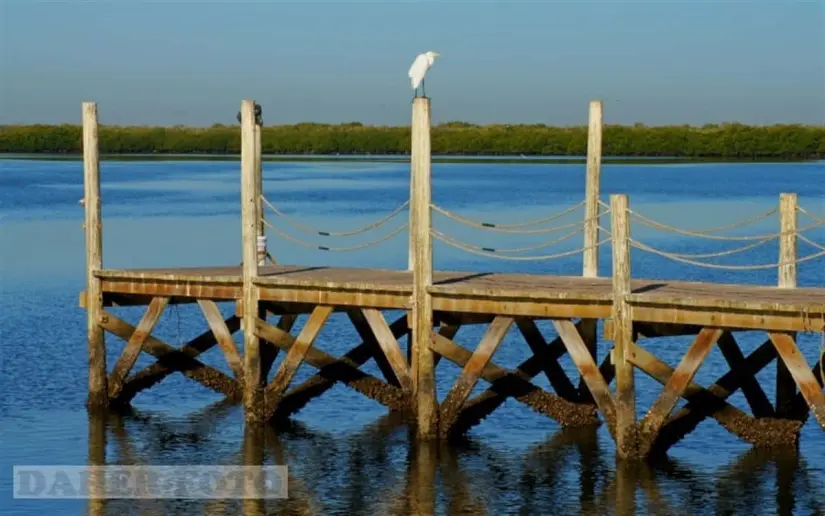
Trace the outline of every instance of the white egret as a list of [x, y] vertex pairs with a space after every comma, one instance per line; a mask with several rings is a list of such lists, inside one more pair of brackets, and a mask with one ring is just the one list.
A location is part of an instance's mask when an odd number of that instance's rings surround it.
[[426, 96], [424, 85], [424, 78], [426, 73], [433, 64], [435, 60], [435, 58], [440, 56], [439, 52], [432, 51], [428, 51], [417, 55], [408, 72], [408, 76], [411, 81], [411, 86], [414, 90], [414, 97], [417, 97], [417, 90], [420, 84], [422, 88], [422, 96]]

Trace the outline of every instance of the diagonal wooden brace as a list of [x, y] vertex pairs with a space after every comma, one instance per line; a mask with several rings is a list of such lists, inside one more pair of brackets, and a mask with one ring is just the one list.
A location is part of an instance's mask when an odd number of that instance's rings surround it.
[[[773, 406], [755, 376], [746, 376], [742, 378], [741, 389], [755, 417], [775, 417], [775, 411]], [[731, 331], [725, 331], [717, 343], [717, 345], [732, 370], [736, 370], [744, 364], [746, 360]]]
[[[792, 414], [794, 418], [803, 421], [807, 420], [809, 409], [808, 405], [802, 393], [798, 392], [795, 398], [794, 397]], [[825, 369], [825, 365], [823, 363], [823, 359], [825, 359], [825, 355], [822, 355], [812, 369], [812, 373], [820, 386], [821, 387], [825, 387], [825, 376], [823, 376], [823, 369]]]
[[[234, 399], [240, 396], [242, 392], [241, 384], [218, 370], [202, 363], [194, 357], [214, 346], [215, 342], [213, 333], [208, 331], [188, 343], [179, 350], [149, 335], [143, 343], [143, 350], [159, 360], [127, 379], [118, 401], [128, 403], [138, 392], [159, 382], [175, 371], [179, 371], [186, 376], [212, 390]], [[103, 311], [99, 324], [105, 330], [128, 342], [136, 328], [110, 313]], [[226, 322], [231, 331], [237, 331], [240, 322], [236, 316]]]
[[317, 306], [312, 313], [298, 336], [290, 347], [273, 380], [265, 389], [265, 397], [272, 400], [276, 404], [290, 383], [299, 366], [300, 366], [321, 330], [327, 321], [333, 310], [332, 306]]
[[[290, 390], [283, 396], [275, 410], [275, 419], [283, 419], [301, 410], [307, 403], [321, 395], [334, 385], [340, 377], [340, 373], [336, 373], [336, 368], [340, 370], [341, 364], [349, 364], [357, 368], [369, 361], [374, 355], [377, 348], [365, 341], [353, 348], [341, 357], [340, 361], [321, 368], [316, 374]], [[403, 315], [391, 324], [390, 328], [395, 338], [402, 336], [408, 331], [407, 315]]]
[[150, 335], [169, 301], [169, 297], [155, 297], [151, 301], [138, 325], [129, 338], [126, 346], [108, 378], [108, 393], [110, 400], [116, 399], [122, 390], [123, 382], [133, 367], [141, 351], [143, 344]]
[[401, 351], [400, 347], [397, 340], [393, 335], [392, 331], [380, 311], [372, 308], [363, 308], [362, 313], [373, 333], [380, 348], [387, 360], [401, 388], [406, 391], [411, 391], [410, 367]]
[[819, 383], [809, 367], [805, 358], [799, 350], [796, 343], [792, 337], [785, 333], [769, 332], [769, 337], [781, 359], [787, 367], [798, 387], [801, 394], [807, 403], [820, 426], [825, 430], [825, 394], [822, 390]]
[[[304, 358], [305, 362], [324, 371], [324, 375], [341, 382], [370, 398], [393, 410], [407, 410], [410, 406], [410, 400], [408, 394], [358, 369], [358, 365], [345, 358], [338, 359], [324, 352], [314, 348], [309, 348]], [[287, 351], [292, 347], [296, 340], [293, 336], [259, 319], [256, 323], [254, 331], [260, 338], [264, 338], [280, 348]], [[267, 399], [267, 419], [271, 419], [277, 407], [269, 404]]]
[[[651, 449], [665, 450], [689, 433], [705, 418], [712, 417], [723, 427], [731, 433], [752, 444], [763, 445], [786, 444], [795, 442], [800, 423], [795, 421], [766, 418], [755, 419], [724, 400], [741, 386], [742, 378], [755, 374], [773, 361], [775, 354], [768, 346], [763, 345], [749, 356], [739, 371], [732, 371], [720, 378], [714, 385], [707, 389], [691, 381], [684, 390], [683, 397], [690, 402], [667, 421]], [[663, 362], [644, 349], [634, 344], [630, 349], [629, 359], [633, 365], [649, 376], [663, 385], [667, 384], [674, 370], [667, 364]]]
[[[509, 380], [502, 379], [480, 394], [469, 400], [465, 405], [456, 424], [457, 432], [466, 432], [469, 428], [478, 424], [504, 403], [508, 397], [512, 396], [524, 402], [523, 398], [533, 392], [540, 392], [546, 394], [544, 390], [537, 387], [530, 389], [514, 388]], [[556, 360], [565, 353], [567, 349], [558, 337], [535, 354], [518, 365], [515, 370], [520, 377], [529, 380], [542, 372], [544, 362], [548, 360]], [[565, 426], [577, 426], [583, 424], [590, 424], [583, 421], [590, 420], [578, 411], [569, 410], [565, 407], [579, 407], [569, 402], [560, 405], [554, 402], [536, 405], [546, 407], [548, 412], [534, 409], [558, 421]], [[551, 399], [561, 400], [560, 396]]]
[[[261, 376], [264, 382], [269, 376], [270, 372], [280, 350], [281, 349], [265, 340], [261, 340]], [[297, 321], [297, 315], [293, 314], [285, 314], [280, 316], [277, 325], [278, 328], [286, 332], [291, 332], [293, 327]], [[261, 318], [265, 320], [263, 316]]]
[[[371, 357], [375, 360], [378, 367], [387, 382], [397, 387], [401, 386], [390, 364], [376, 339], [375, 335], [363, 313], [360, 309], [347, 310], [348, 317], [361, 338], [363, 343], [369, 346], [371, 350]], [[397, 336], [390, 329], [393, 339], [397, 339]]]
[[[500, 405], [500, 401], [511, 397], [524, 404], [536, 412], [552, 418], [565, 426], [581, 426], [598, 425], [599, 422], [594, 405], [574, 403], [542, 389], [529, 381], [540, 372], [540, 366], [522, 365], [512, 372], [493, 363], [487, 363], [481, 371], [481, 378], [493, 384], [485, 392], [466, 403], [459, 414], [451, 430], [452, 435], [464, 433]], [[437, 335], [432, 346], [434, 352], [461, 367], [466, 367], [472, 356], [472, 352], [441, 335]]]
[[515, 320], [509, 317], [499, 316], [491, 323], [481, 341], [465, 366], [461, 374], [441, 405], [440, 414], [440, 432], [443, 436], [447, 436], [451, 433], [451, 429], [457, 418], [458, 414], [481, 375], [484, 368], [489, 362]]
[[[671, 372], [662, 392], [639, 424], [639, 439], [642, 455], [646, 455], [652, 445], [662, 426], [682, 396], [701, 365], [724, 331], [720, 328], [703, 328], [688, 349], [676, 369]], [[637, 346], [631, 352], [636, 352]]]
[[217, 305], [213, 300], [199, 299], [197, 301], [205, 317], [210, 328], [214, 334], [218, 345], [223, 353], [228, 366], [233, 373], [236, 379], [243, 384], [243, 364], [230, 331], [225, 323]]
[[[543, 370], [548, 380], [553, 388], [559, 396], [569, 401], [574, 402], [580, 398], [578, 390], [572, 383], [559, 363], [557, 359], [548, 357], [542, 364]], [[518, 318], [516, 321], [518, 327], [524, 338], [534, 355], [538, 354], [547, 347], [547, 343], [534, 321], [526, 318]]]
[[553, 324], [562, 341], [591, 393], [596, 404], [606, 420], [610, 432], [615, 438], [616, 426], [616, 410], [615, 401], [603, 376], [593, 357], [575, 325], [570, 320], [552, 320]]

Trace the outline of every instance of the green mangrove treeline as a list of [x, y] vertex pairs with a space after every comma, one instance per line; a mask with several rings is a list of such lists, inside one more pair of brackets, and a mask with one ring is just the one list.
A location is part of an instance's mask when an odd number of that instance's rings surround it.
[[[606, 125], [604, 132], [603, 153], [608, 156], [654, 156], [744, 158], [825, 158], [825, 126], [788, 125], [752, 126], [734, 123], [699, 127], [683, 126]], [[587, 127], [556, 127], [541, 125], [476, 125], [460, 122], [452, 122], [434, 126], [432, 133], [432, 146], [434, 154], [455, 155], [582, 155], [586, 153]], [[410, 127], [368, 126], [356, 123], [334, 125], [302, 123], [293, 125], [265, 126], [262, 133], [263, 152], [269, 154], [401, 154], [409, 152]], [[240, 148], [240, 131], [238, 125], [215, 125], [210, 128], [100, 126], [101, 153], [178, 153], [237, 154]], [[74, 125], [0, 125], [0, 153], [79, 153], [81, 146], [81, 127]]]

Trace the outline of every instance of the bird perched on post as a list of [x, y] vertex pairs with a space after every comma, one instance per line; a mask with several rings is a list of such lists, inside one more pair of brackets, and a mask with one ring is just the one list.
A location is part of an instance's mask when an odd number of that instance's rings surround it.
[[421, 85], [422, 89], [422, 96], [426, 97], [424, 86], [424, 78], [427, 72], [434, 62], [435, 58], [440, 56], [439, 52], [431, 51], [427, 51], [427, 52], [419, 54], [415, 59], [408, 72], [408, 76], [411, 81], [411, 86], [414, 90], [414, 98], [418, 96], [417, 93], [418, 86]]

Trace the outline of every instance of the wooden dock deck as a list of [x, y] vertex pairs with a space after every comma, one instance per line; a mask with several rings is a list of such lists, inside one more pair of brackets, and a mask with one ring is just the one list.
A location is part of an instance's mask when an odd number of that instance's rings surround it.
[[[782, 194], [776, 209], [741, 222], [697, 230], [669, 226], [630, 209], [627, 195], [611, 195], [607, 204], [599, 196], [602, 125], [601, 102], [591, 103], [584, 201], [571, 208], [536, 221], [502, 224], [468, 219], [431, 202], [430, 99], [415, 98], [413, 108], [410, 200], [378, 221], [353, 231], [336, 232], [312, 228], [290, 218], [263, 196], [259, 127], [254, 124], [253, 101], [241, 103], [242, 266], [226, 266], [119, 270], [103, 267], [96, 104], [84, 103], [84, 156], [87, 281], [79, 302], [87, 310], [89, 359], [89, 406], [97, 408], [129, 404], [137, 394], [177, 372], [231, 399], [243, 400], [248, 426], [291, 416], [339, 382], [390, 409], [414, 415], [417, 440], [426, 441], [460, 436], [511, 398], [569, 427], [606, 423], [621, 458], [642, 457], [665, 451], [710, 418], [741, 439], [756, 446], [794, 445], [811, 413], [825, 430], [825, 343], [820, 350], [800, 348], [798, 332], [825, 332], [825, 285], [802, 288], [797, 285], [797, 268], [825, 256], [825, 246], [811, 230], [825, 227], [825, 220], [800, 206], [796, 194]], [[267, 227], [278, 237], [327, 252], [363, 250], [409, 230], [409, 270], [278, 265], [267, 249]], [[501, 259], [548, 260], [581, 254], [583, 276], [566, 276], [433, 270], [433, 239], [473, 254]], [[765, 286], [645, 279], [631, 273], [632, 249], [694, 266], [728, 270], [776, 270], [777, 286]], [[519, 234], [550, 235], [551, 241], [518, 249], [496, 249], [462, 242], [434, 227], [433, 212], [478, 229]], [[178, 349], [151, 335], [167, 304], [198, 303], [209, 329]], [[631, 221], [692, 238], [731, 242], [738, 247], [714, 253], [679, 253], [655, 248], [631, 236]], [[264, 217], [265, 207], [296, 230], [327, 239], [344, 238], [375, 230], [397, 215], [409, 204], [409, 223], [373, 241], [352, 246], [317, 245], [286, 234]], [[332, 312], [345, 313], [361, 338], [347, 353], [335, 358], [313, 345]], [[519, 330], [532, 356], [512, 370], [499, 366], [491, 360], [511, 328]], [[672, 335], [695, 335], [678, 364], [669, 365], [644, 347], [644, 340]], [[635, 380], [637, 370], [661, 383], [664, 389], [641, 419], [637, 418]], [[777, 263], [733, 265], [713, 261], [776, 242], [779, 258]], [[692, 380], [713, 347], [718, 348], [731, 369], [707, 387]], [[441, 402], [436, 395], [437, 365], [446, 359], [463, 370]], [[751, 225], [777, 213], [778, 232], [766, 235], [723, 235], [726, 231]], [[453, 340], [462, 325], [487, 324], [482, 340], [471, 350]], [[127, 343], [111, 372], [107, 371], [104, 331], [118, 336]], [[120, 305], [147, 305], [141, 320], [134, 327], [105, 308]], [[734, 337], [735, 332], [765, 332], [765, 342], [746, 356]], [[526, 257], [523, 253], [548, 248], [582, 234], [582, 249]], [[231, 375], [204, 364], [197, 356], [215, 347], [222, 351]], [[775, 394], [771, 400], [756, 375], [773, 363], [776, 369]], [[599, 277], [599, 247], [610, 244], [611, 277]], [[295, 372], [303, 363], [319, 369], [316, 375], [293, 387]], [[155, 364], [131, 373], [141, 352], [156, 357]], [[559, 226], [560, 218], [583, 206], [584, 219]], [[731, 395], [742, 391], [751, 414], [726, 401]], [[558, 361], [567, 353], [580, 377], [570, 378]], [[235, 314], [225, 320], [216, 302], [235, 302]], [[550, 341], [535, 321], [549, 320], [556, 335]], [[360, 367], [374, 359], [383, 378], [365, 373]], [[545, 375], [554, 392], [538, 387], [532, 378]], [[481, 394], [470, 397], [480, 379], [490, 384]], [[291, 335], [298, 318], [307, 316], [298, 334]], [[606, 321], [604, 339], [597, 335], [598, 320]], [[812, 367], [804, 355], [814, 351], [819, 353]], [[240, 350], [232, 336], [239, 330], [243, 334]], [[390, 311], [402, 312], [393, 322], [386, 319]], [[802, 256], [800, 244], [817, 249]], [[398, 341], [407, 336], [406, 351]], [[675, 409], [683, 397], [688, 404]]]
[[[723, 327], [733, 330], [755, 329], [783, 331], [823, 332], [825, 324], [825, 288], [783, 288], [751, 285], [633, 279], [628, 300], [634, 310], [633, 321], [641, 322]], [[612, 278], [471, 272], [435, 271], [430, 289], [434, 311], [482, 315], [505, 315], [515, 317], [609, 319], [614, 301]], [[367, 307], [383, 309], [410, 310], [413, 287], [413, 272], [385, 269], [269, 265], [260, 267], [254, 282], [259, 288], [260, 300], [281, 305], [281, 313], [310, 313], [314, 305], [326, 304], [344, 307]], [[236, 266], [115, 270], [103, 269], [94, 274], [101, 279], [105, 303], [147, 305], [153, 296], [173, 297], [179, 302], [209, 299], [220, 301], [241, 301], [243, 296], [242, 267]]]

